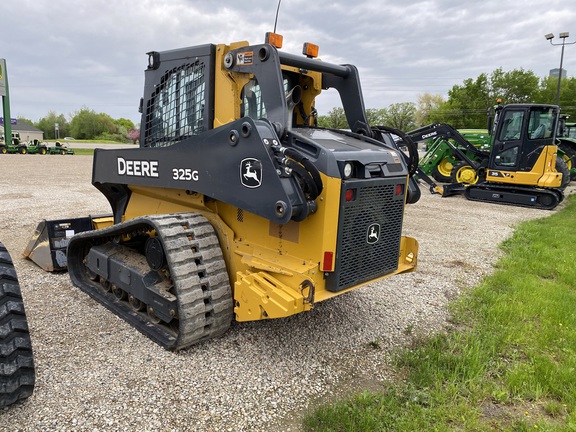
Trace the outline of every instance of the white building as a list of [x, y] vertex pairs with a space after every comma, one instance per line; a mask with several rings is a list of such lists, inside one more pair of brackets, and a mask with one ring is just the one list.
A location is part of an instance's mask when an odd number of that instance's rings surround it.
[[[27, 122], [23, 120], [18, 119], [16, 124], [11, 126], [12, 133], [19, 133], [20, 139], [27, 142], [32, 141], [35, 139], [41, 141], [45, 140], [43, 136], [44, 132]], [[0, 123], [0, 135], [4, 136], [4, 131], [3, 124]]]

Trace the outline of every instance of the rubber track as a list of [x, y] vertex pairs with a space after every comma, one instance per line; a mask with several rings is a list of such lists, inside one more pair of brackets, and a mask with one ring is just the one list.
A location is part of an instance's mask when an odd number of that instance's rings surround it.
[[28, 397], [33, 393], [35, 382], [35, 371], [32, 348], [22, 296], [16, 273], [10, 256], [4, 245], [0, 242], [0, 407], [5, 407]]
[[[225, 263], [215, 231], [207, 219], [195, 213], [164, 214], [136, 218], [101, 230], [80, 233], [71, 240], [68, 250], [68, 270], [74, 284], [166, 349], [179, 350], [202, 341], [216, 337], [224, 333], [230, 326], [233, 316], [233, 299]], [[104, 292], [99, 284], [90, 280], [83, 268], [83, 258], [87, 252], [86, 244], [101, 244], [124, 234], [147, 231], [156, 230], [156, 235], [162, 241], [178, 305], [179, 326], [177, 331], [149, 322], [146, 314], [133, 311], [127, 302], [119, 301], [110, 293]]]
[[[537, 189], [526, 187], [513, 186], [509, 187], [503, 185], [483, 184], [474, 184], [468, 186], [465, 191], [465, 196], [468, 200], [486, 202], [532, 208], [536, 208], [550, 210], [556, 207], [559, 203], [563, 201], [564, 197], [563, 193], [558, 189]], [[526, 205], [499, 200], [477, 199], [469, 197], [469, 193], [472, 188], [481, 189], [488, 191], [501, 192], [512, 192], [525, 195], [549, 196], [554, 200], [553, 204], [546, 206], [539, 203], [539, 199], [534, 205]]]

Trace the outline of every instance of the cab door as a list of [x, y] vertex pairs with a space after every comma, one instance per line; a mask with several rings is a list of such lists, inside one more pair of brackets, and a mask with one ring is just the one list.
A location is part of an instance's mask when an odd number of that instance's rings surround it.
[[538, 159], [546, 146], [555, 145], [555, 133], [557, 129], [558, 115], [558, 108], [554, 106], [536, 106], [530, 108], [527, 120], [528, 121], [525, 141], [523, 143], [523, 149], [519, 163], [521, 171], [532, 171]]
[[505, 109], [502, 115], [503, 119], [497, 132], [490, 158], [490, 169], [506, 171], [531, 171], [546, 145], [553, 145], [558, 112], [555, 106], [519, 106]]
[[517, 171], [519, 164], [522, 146], [523, 135], [526, 113], [526, 109], [515, 108], [513, 109], [504, 109], [500, 116], [498, 127], [490, 156], [489, 168], [494, 170]]

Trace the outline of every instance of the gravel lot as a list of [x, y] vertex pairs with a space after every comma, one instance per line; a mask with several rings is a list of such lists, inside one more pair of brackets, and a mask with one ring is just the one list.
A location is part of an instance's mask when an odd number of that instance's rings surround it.
[[398, 276], [317, 305], [312, 312], [280, 320], [233, 324], [226, 336], [174, 354], [165, 351], [71, 285], [67, 274], [48, 274], [20, 256], [39, 220], [109, 212], [109, 205], [102, 195], [91, 185], [92, 156], [1, 155], [0, 160], [0, 237], [13, 256], [24, 296], [35, 355], [37, 382], [33, 396], [23, 403], [0, 412], [1, 422], [12, 430], [52, 430], [275, 431], [298, 430], [302, 415], [316, 403], [356, 390], [379, 388], [392, 372], [389, 366], [390, 355], [417, 335], [440, 331], [447, 325], [446, 303], [490, 272], [499, 254], [497, 244], [510, 235], [520, 221], [547, 216], [551, 212], [470, 202], [461, 197], [441, 198], [424, 190], [420, 202], [407, 208], [404, 233], [420, 240], [419, 270], [412, 274]]

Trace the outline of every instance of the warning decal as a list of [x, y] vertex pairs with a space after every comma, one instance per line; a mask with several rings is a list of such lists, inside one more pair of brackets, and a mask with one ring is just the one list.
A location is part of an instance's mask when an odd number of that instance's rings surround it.
[[239, 52], [241, 53], [237, 53], [237, 65], [251, 65], [253, 62], [253, 52]]

